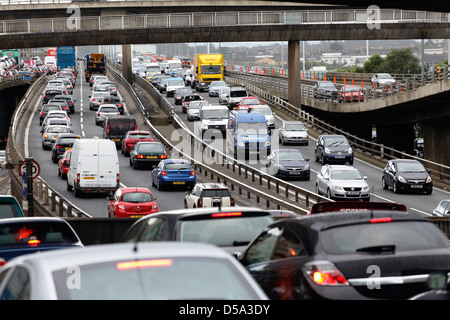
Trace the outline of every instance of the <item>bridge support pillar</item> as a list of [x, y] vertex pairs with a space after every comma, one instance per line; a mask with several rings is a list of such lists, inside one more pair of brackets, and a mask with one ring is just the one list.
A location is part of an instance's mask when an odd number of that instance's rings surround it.
[[288, 102], [296, 107], [301, 108], [301, 90], [300, 73], [301, 69], [300, 62], [300, 41], [289, 41], [288, 44]]
[[127, 82], [132, 83], [133, 81], [132, 59], [131, 45], [129, 44], [126, 44], [122, 45], [122, 73], [124, 78]]
[[[424, 158], [431, 161], [449, 166], [450, 164], [450, 128], [448, 118], [446, 120], [436, 121], [428, 121], [423, 123], [423, 127], [424, 149]], [[445, 172], [446, 174], [450, 174], [450, 172]]]

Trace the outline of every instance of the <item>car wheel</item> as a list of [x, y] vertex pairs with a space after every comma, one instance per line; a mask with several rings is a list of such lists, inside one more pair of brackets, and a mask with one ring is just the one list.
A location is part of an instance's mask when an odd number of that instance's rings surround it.
[[399, 193], [399, 188], [398, 190], [397, 182], [394, 181], [393, 186], [393, 192], [395, 193]]
[[74, 197], [78, 198], [79, 196], [80, 198], [81, 193], [78, 189], [74, 187], [73, 189]]
[[389, 189], [388, 188], [388, 186], [384, 177], [382, 177], [382, 188], [385, 190]]
[[317, 183], [316, 182], [315, 189], [316, 194], [321, 195], [319, 188]]
[[163, 189], [163, 188], [160, 183], [159, 178], [158, 181], [157, 187], [158, 191], [162, 191]]
[[326, 159], [324, 155], [325, 154], [322, 154], [321, 158], [321, 162], [324, 166], [326, 163]]
[[431, 195], [432, 193], [432, 189], [428, 190], [426, 192], [427, 195]]
[[61, 172], [58, 166], [58, 176], [61, 177]]
[[188, 208], [187, 203], [188, 202], [184, 201], [184, 208], [187, 209]]
[[332, 199], [331, 194], [331, 193], [330, 189], [327, 189], [327, 198]]
[[133, 166], [132, 160], [130, 156], [129, 161], [129, 166]]
[[156, 186], [153, 176], [152, 177], [152, 187], [156, 187]]
[[71, 191], [72, 190], [72, 186], [70, 185], [68, 181], [67, 180], [66, 189], [67, 191]]

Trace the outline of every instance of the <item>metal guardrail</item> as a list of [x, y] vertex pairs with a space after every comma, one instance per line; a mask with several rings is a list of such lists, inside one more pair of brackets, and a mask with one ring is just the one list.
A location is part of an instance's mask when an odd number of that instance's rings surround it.
[[204, 12], [182, 13], [148, 14], [132, 15], [102, 16], [70, 17], [35, 19], [28, 19], [6, 20], [0, 22], [0, 34], [62, 32], [133, 29], [162, 28], [207, 27], [264, 25], [337, 24], [354, 24], [369, 23], [373, 25], [388, 23], [450, 23], [450, 13], [436, 12], [416, 11], [389, 9], [380, 9], [373, 12], [368, 10], [314, 10], [280, 11]]
[[[279, 109], [293, 117], [302, 121], [310, 127], [315, 128], [317, 131], [332, 134], [341, 134], [346, 136], [349, 142], [353, 144], [355, 149], [362, 153], [366, 153], [372, 157], [377, 157], [382, 161], [386, 162], [391, 159], [401, 158], [418, 160], [423, 163], [426, 168], [431, 171], [432, 176], [440, 179], [447, 183], [450, 181], [450, 166], [448, 166], [424, 159], [409, 154], [377, 143], [360, 138], [345, 131], [329, 124], [315, 116], [310, 114], [303, 110], [298, 108], [282, 99], [271, 94], [255, 85], [247, 83], [246, 89], [259, 97], [267, 103], [272, 106]], [[226, 77], [226, 81], [233, 85], [242, 85], [242, 79], [238, 79]]]
[[[31, 105], [37, 91], [43, 85], [47, 82], [47, 77], [44, 75], [34, 81], [28, 90], [13, 114], [7, 142], [7, 162], [14, 164], [14, 169], [10, 169], [9, 172], [11, 179], [11, 183], [15, 185], [17, 189], [22, 189], [22, 179], [19, 175], [17, 168], [26, 158], [18, 147], [23, 145], [23, 137], [18, 135], [19, 126], [19, 122], [28, 117], [33, 115]], [[90, 215], [71, 203], [62, 196], [53, 188], [39, 175], [33, 182], [33, 195], [34, 203], [39, 205], [39, 207], [49, 215], [57, 215], [61, 217], [91, 217]]]

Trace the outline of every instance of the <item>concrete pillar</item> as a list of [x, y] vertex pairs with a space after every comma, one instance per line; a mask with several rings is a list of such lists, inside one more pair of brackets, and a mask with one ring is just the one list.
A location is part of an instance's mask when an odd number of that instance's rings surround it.
[[134, 82], [133, 81], [132, 59], [131, 45], [129, 44], [126, 44], [122, 45], [122, 73], [124, 78], [130, 83]]
[[403, 151], [410, 154], [414, 154], [414, 124], [410, 123], [403, 124], [397, 124], [389, 125], [377, 124], [377, 143], [380, 143], [386, 146], [391, 147], [399, 151]]
[[[450, 127], [448, 124], [448, 118], [447, 120], [429, 121], [423, 122], [423, 126], [422, 128], [423, 132], [424, 144], [424, 158], [431, 161], [449, 166], [450, 164]], [[445, 173], [450, 174], [450, 171]]]
[[288, 102], [296, 107], [301, 108], [301, 94], [300, 71], [300, 41], [289, 41], [288, 44]]

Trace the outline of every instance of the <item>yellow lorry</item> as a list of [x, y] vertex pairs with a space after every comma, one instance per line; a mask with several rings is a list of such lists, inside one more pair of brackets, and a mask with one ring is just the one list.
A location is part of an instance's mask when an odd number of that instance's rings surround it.
[[224, 72], [223, 67], [223, 54], [198, 54], [194, 56], [193, 63], [193, 80], [191, 83], [191, 87], [196, 89], [196, 91], [200, 91], [207, 90], [209, 86], [212, 81], [223, 81], [223, 76]]

